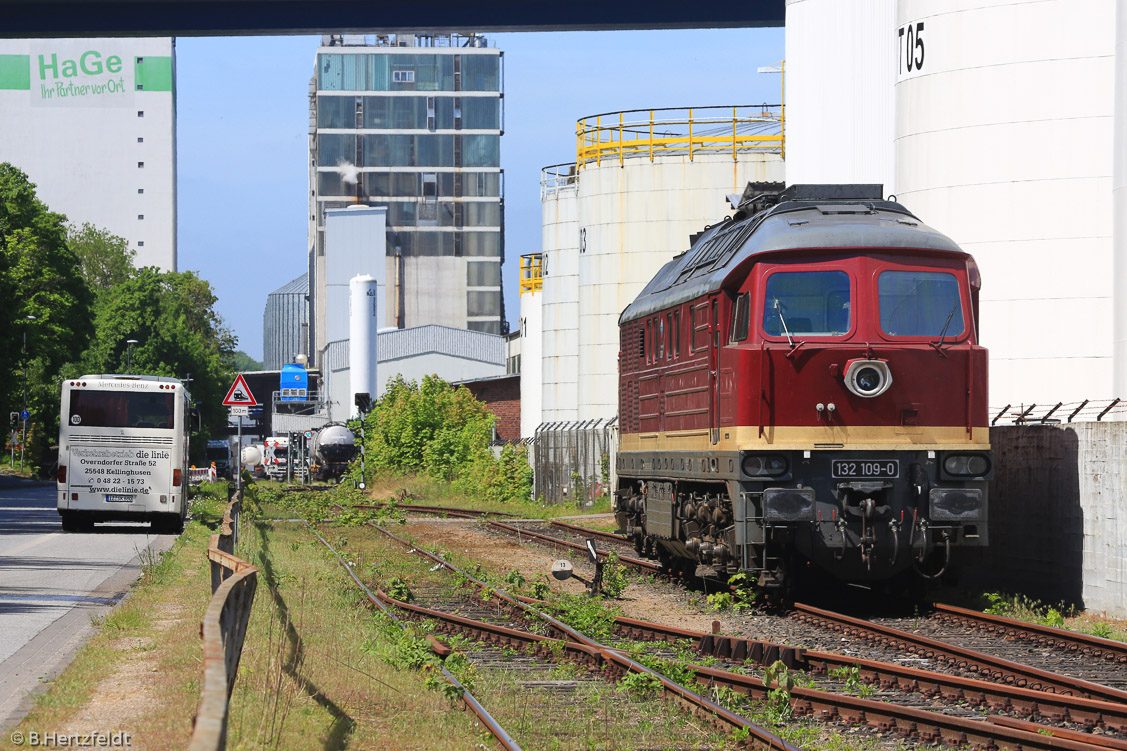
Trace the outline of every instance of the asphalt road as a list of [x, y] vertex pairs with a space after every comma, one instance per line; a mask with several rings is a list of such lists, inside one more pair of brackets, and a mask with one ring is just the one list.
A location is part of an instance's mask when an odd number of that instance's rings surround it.
[[54, 487], [0, 476], [0, 729], [15, 724], [28, 710], [34, 693], [44, 687], [43, 680], [53, 678], [69, 663], [76, 649], [93, 633], [92, 619], [105, 613], [123, 597], [140, 573], [141, 553], [149, 549], [162, 552], [172, 546], [176, 536], [149, 534], [148, 524], [97, 524], [92, 533], [63, 533], [56, 508]]

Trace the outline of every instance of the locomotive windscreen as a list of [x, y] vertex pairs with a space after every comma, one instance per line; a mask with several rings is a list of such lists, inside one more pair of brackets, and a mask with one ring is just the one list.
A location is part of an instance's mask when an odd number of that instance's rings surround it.
[[889, 335], [900, 336], [958, 336], [963, 333], [964, 325], [958, 279], [951, 273], [916, 271], [884, 271], [879, 275], [880, 318], [882, 330]]
[[818, 271], [776, 272], [767, 278], [764, 308], [764, 330], [770, 335], [783, 336], [787, 330], [791, 334], [803, 334], [825, 336], [842, 336], [850, 330], [850, 276], [844, 271]]

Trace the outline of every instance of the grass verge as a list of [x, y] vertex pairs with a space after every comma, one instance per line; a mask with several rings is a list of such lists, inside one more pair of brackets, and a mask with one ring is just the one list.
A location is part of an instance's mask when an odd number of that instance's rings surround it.
[[261, 519], [244, 525], [245, 533], [239, 555], [260, 568], [259, 583], [231, 704], [228, 747], [232, 749], [469, 749], [483, 741], [482, 730], [473, 714], [450, 711], [454, 704], [441, 693], [428, 689], [423, 675], [380, 660], [378, 644], [390, 638], [386, 620], [373, 615], [363, 603], [361, 595], [336, 562], [303, 525]]

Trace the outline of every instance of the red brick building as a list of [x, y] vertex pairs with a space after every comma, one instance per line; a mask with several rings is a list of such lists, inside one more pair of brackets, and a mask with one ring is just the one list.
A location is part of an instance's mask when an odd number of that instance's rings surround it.
[[511, 442], [520, 441], [520, 373], [513, 373], [504, 375], [464, 381], [452, 385], [466, 387], [477, 398], [486, 404], [488, 409], [496, 416], [496, 434], [500, 441]]

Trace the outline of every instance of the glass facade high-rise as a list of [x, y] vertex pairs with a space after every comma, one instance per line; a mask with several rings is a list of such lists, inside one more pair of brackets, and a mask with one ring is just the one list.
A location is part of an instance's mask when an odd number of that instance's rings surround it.
[[310, 90], [310, 265], [314, 303], [311, 350], [318, 353], [324, 345], [325, 209], [360, 204], [387, 206], [385, 321], [400, 328], [437, 324], [497, 334], [505, 330], [500, 268], [503, 260], [503, 176], [500, 166], [500, 138], [503, 126], [503, 55], [482, 36], [401, 34], [395, 35], [335, 35], [323, 37]]

